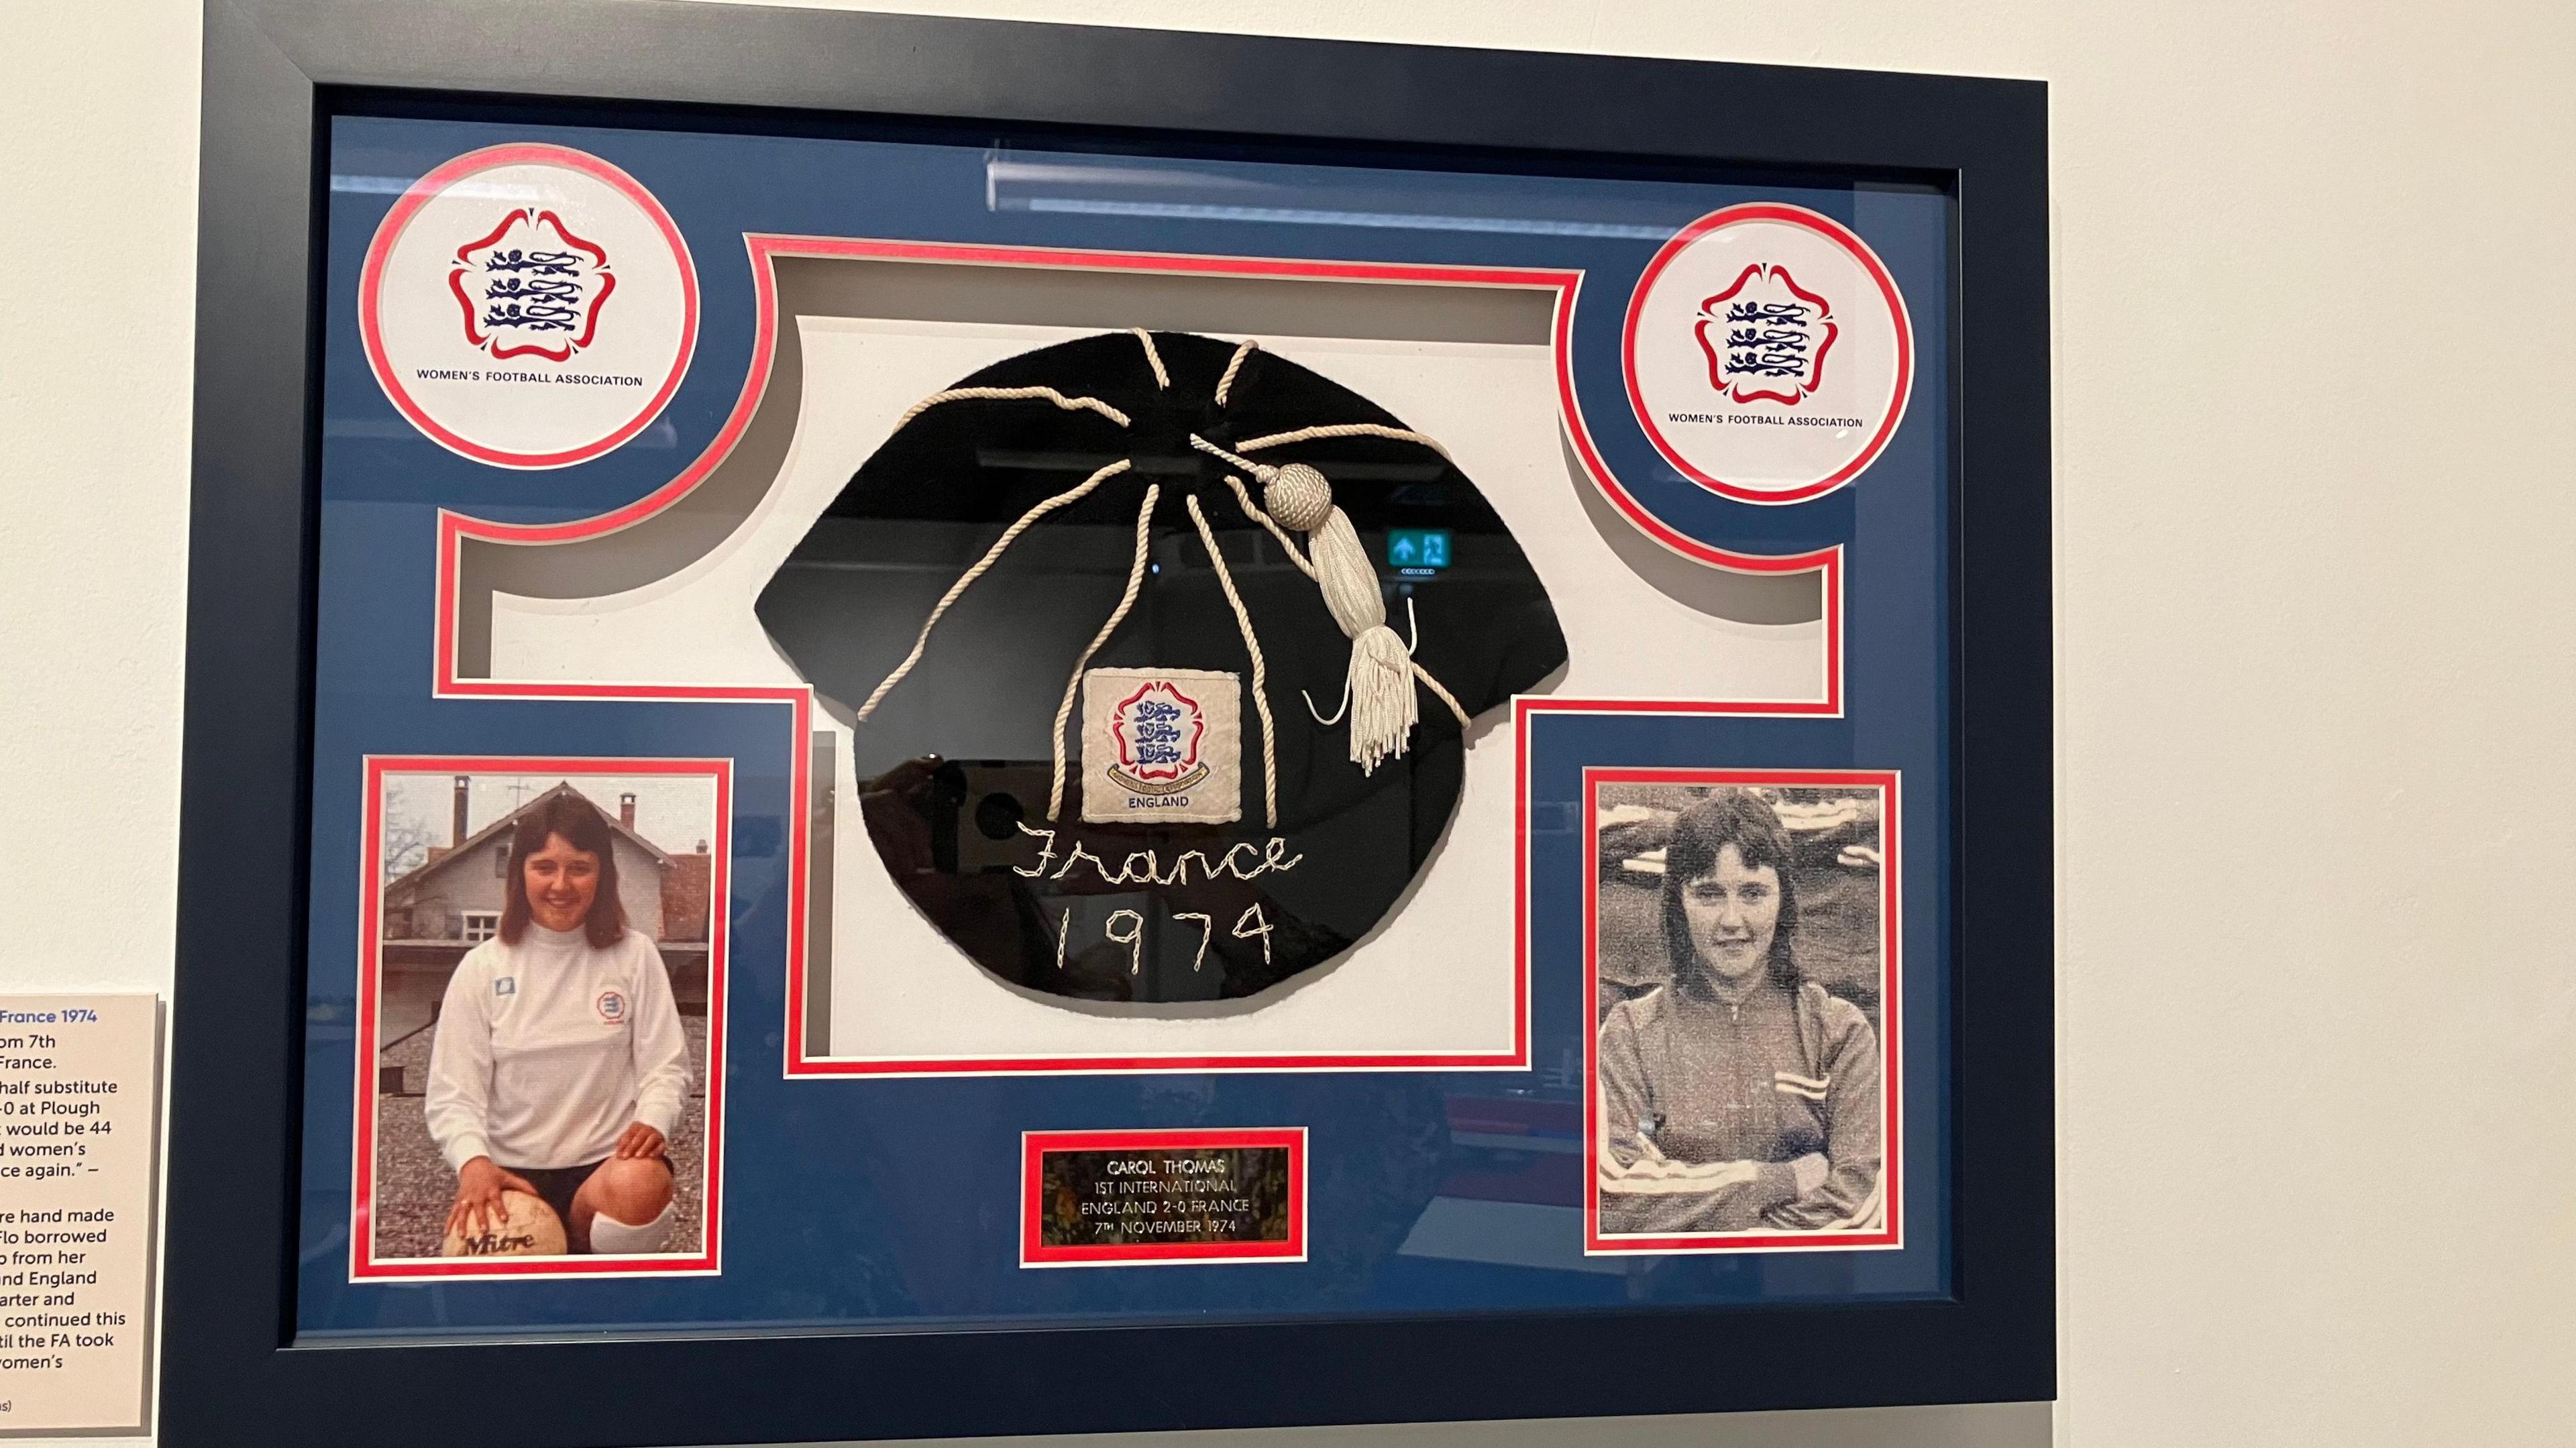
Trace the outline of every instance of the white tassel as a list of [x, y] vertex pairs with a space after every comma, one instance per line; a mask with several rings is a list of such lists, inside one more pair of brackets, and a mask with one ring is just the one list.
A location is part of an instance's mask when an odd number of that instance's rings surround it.
[[1387, 624], [1382, 592], [1367, 553], [1347, 515], [1332, 503], [1329, 482], [1314, 467], [1289, 463], [1265, 478], [1265, 507], [1281, 524], [1308, 533], [1311, 558], [1325, 603], [1353, 647], [1348, 673], [1350, 759], [1369, 774], [1383, 761], [1404, 755], [1419, 715], [1410, 650]]
[[1351, 758], [1367, 774], [1388, 757], [1401, 757], [1407, 750], [1410, 732], [1418, 721], [1418, 706], [1412, 678], [1410, 654], [1402, 640], [1387, 625], [1379, 624], [1354, 638], [1349, 676], [1352, 698], [1349, 727]]

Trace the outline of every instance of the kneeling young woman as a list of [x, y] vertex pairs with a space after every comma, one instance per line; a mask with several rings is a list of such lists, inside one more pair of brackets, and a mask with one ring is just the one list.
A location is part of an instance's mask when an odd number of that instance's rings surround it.
[[505, 907], [495, 936], [465, 955], [449, 982], [436, 1029], [426, 1094], [428, 1128], [459, 1180], [448, 1226], [473, 1231], [498, 1218], [502, 1192], [517, 1189], [545, 1200], [562, 1221], [572, 1253], [624, 1254], [661, 1252], [671, 1230], [674, 1178], [667, 1151], [691, 1082], [687, 1045], [661, 955], [645, 933], [627, 927], [619, 900], [612, 831], [599, 810], [567, 790], [519, 822], [509, 851]]

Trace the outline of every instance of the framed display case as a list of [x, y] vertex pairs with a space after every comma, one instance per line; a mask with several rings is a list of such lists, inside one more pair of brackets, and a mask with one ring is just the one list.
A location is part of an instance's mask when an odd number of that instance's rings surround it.
[[161, 1429], [169, 1442], [383, 1443], [681, 1444], [2032, 1399], [2053, 1396], [2051, 732], [2045, 90], [2036, 83], [653, 3], [208, 4], [190, 629]]

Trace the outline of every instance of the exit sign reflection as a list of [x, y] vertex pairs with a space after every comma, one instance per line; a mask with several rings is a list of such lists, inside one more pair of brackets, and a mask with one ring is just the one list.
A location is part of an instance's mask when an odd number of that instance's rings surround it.
[[1387, 536], [1386, 559], [1389, 566], [1405, 573], [1429, 573], [1447, 568], [1452, 563], [1452, 531], [1445, 529], [1390, 529]]

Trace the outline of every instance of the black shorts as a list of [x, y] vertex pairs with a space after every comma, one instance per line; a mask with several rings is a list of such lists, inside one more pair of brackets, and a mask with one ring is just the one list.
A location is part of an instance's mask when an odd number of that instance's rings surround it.
[[[584, 1165], [561, 1168], [539, 1168], [505, 1167], [501, 1168], [526, 1180], [555, 1213], [569, 1236], [572, 1229], [573, 1201], [581, 1187], [610, 1157]], [[667, 1156], [651, 1158], [672, 1171]]]

